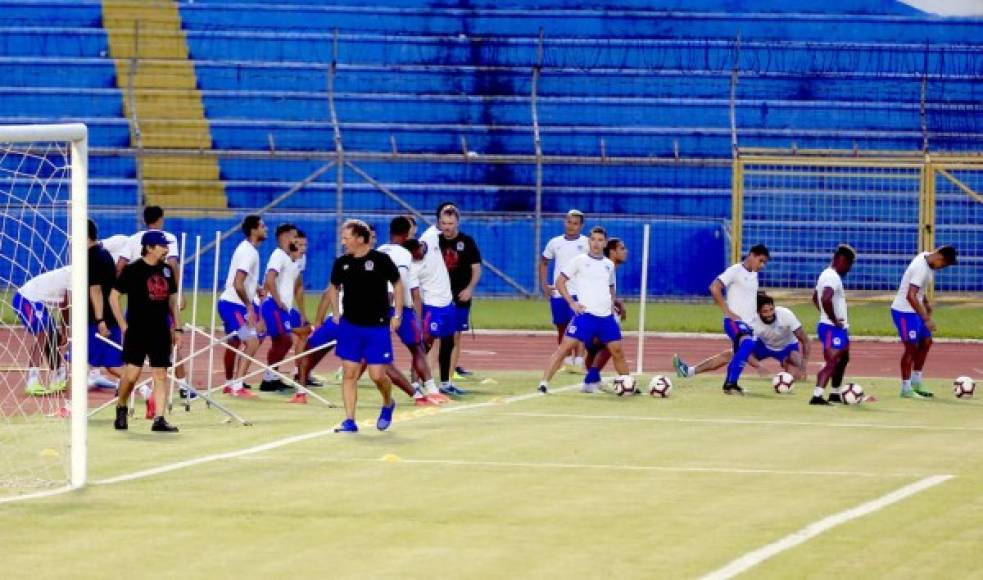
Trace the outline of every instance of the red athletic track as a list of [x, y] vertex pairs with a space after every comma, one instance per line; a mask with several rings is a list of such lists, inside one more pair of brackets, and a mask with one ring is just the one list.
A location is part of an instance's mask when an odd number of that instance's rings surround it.
[[[482, 371], [542, 371], [556, 345], [555, 337], [542, 334], [517, 333], [509, 335], [464, 335], [461, 364], [467, 368]], [[694, 363], [729, 347], [729, 342], [722, 338], [650, 338], [646, 340], [644, 370], [649, 373], [672, 373], [671, 356], [677, 352], [688, 362]], [[963, 374], [983, 379], [983, 343], [935, 343], [925, 371], [929, 377], [953, 378]], [[897, 377], [901, 345], [894, 342], [855, 341], [851, 344], [852, 354], [847, 376], [872, 377]], [[61, 404], [61, 397], [26, 397], [22, 392], [25, 372], [0, 370], [5, 379], [0, 382], [0, 410], [9, 416], [18, 405], [26, 413], [52, 413]], [[194, 377], [196, 386], [207, 385], [207, 353], [196, 358]], [[113, 395], [110, 390], [90, 391], [89, 403], [91, 408], [106, 401]], [[339, 365], [338, 359], [329, 354], [315, 372], [322, 374], [332, 373]], [[630, 337], [624, 341], [631, 371], [635, 369], [636, 338]], [[0, 366], [25, 366], [22, 357], [8, 352], [0, 360]], [[222, 349], [216, 348], [214, 385], [222, 383]], [[818, 343], [814, 343], [810, 375], [814, 376], [820, 365], [821, 353]], [[405, 349], [398, 342], [394, 345], [398, 365], [405, 366], [407, 359]], [[256, 358], [265, 361], [269, 343], [265, 342]], [[0, 339], [10, 338], [5, 331], [0, 330]], [[288, 372], [292, 374], [294, 366], [290, 363]], [[249, 381], [258, 384], [259, 376]], [[199, 349], [204, 341], [196, 339]], [[190, 343], [186, 336], [185, 345]]]

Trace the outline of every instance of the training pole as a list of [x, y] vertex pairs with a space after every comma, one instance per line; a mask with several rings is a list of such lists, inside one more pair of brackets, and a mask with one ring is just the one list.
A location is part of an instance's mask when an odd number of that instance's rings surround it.
[[[181, 233], [179, 261], [178, 266], [179, 281], [177, 289], [178, 315], [179, 319], [174, 321], [174, 329], [183, 328], [183, 323], [180, 317], [182, 316], [183, 293], [184, 279], [184, 261], [187, 249], [187, 233]], [[176, 370], [179, 364], [174, 364], [174, 372], [172, 378], [168, 382], [168, 394], [166, 411], [169, 415], [173, 410], [174, 384], [177, 379]], [[176, 362], [178, 358], [178, 354], [180, 350], [179, 344], [174, 344], [172, 348], [172, 360]]]
[[[215, 254], [213, 268], [212, 293], [212, 305], [210, 323], [210, 336], [214, 338], [216, 330], [216, 321], [218, 298], [218, 286], [221, 231], [215, 231]], [[213, 389], [214, 366], [214, 343], [209, 347], [208, 362], [207, 392], [211, 393]]]
[[[195, 253], [193, 265], [192, 308], [191, 325], [197, 329], [198, 291], [199, 284], [201, 236], [196, 234], [195, 241]], [[196, 357], [192, 357], [188, 363], [188, 373], [185, 381], [189, 384], [193, 384]], [[191, 332], [190, 341], [190, 349], [193, 354], [195, 351], [196, 333]], [[184, 406], [186, 412], [190, 412], [190, 398], [186, 398]]]
[[639, 315], [636, 363], [636, 372], [640, 375], [643, 371], [646, 311], [649, 256], [650, 232], [650, 224], [646, 223], [643, 227], [643, 243]]

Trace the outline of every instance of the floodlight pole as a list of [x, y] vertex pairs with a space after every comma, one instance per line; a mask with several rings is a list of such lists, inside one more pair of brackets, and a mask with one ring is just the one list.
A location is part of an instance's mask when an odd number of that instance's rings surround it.
[[536, 289], [540, 288], [543, 282], [540, 278], [539, 257], [541, 249], [542, 229], [542, 206], [543, 156], [540, 131], [538, 120], [537, 93], [543, 58], [544, 30], [540, 28], [535, 65], [533, 71], [531, 90], [531, 115], [533, 126], [533, 137], [535, 153], [535, 203], [534, 246], [532, 254], [534, 258], [533, 268], [535, 281], [535, 285], [533, 295], [536, 295]]
[[336, 27], [333, 37], [332, 59], [328, 70], [328, 97], [329, 111], [333, 129], [336, 158], [336, 221], [335, 238], [331, 242], [336, 257], [339, 250], [339, 239], [343, 223], [344, 195], [344, 178], [345, 166], [344, 151], [334, 99], [334, 83], [337, 69], [338, 49], [338, 31]]

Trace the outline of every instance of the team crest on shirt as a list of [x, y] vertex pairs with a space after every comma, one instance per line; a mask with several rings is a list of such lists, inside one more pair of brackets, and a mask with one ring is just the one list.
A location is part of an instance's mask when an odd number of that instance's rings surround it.
[[365, 264], [365, 270], [368, 271], [373, 271], [374, 269], [374, 264], [372, 260], [368, 260]]
[[343, 265], [343, 270], [347, 270], [349, 267], [348, 263]]
[[463, 241], [458, 241], [456, 245], [457, 252], [458, 251], [463, 251], [465, 247]]
[[169, 278], [171, 277], [171, 273], [170, 270], [165, 268], [165, 269], [162, 270], [162, 273], [165, 278]]

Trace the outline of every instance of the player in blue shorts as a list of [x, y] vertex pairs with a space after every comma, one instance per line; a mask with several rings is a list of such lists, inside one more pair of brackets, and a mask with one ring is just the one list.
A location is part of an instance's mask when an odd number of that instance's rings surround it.
[[[66, 368], [62, 363], [60, 348], [67, 340], [66, 324], [69, 305], [69, 290], [71, 286], [71, 270], [70, 265], [37, 275], [26, 281], [14, 295], [12, 299], [12, 305], [21, 323], [35, 339], [29, 353], [30, 363], [25, 391], [29, 395], [43, 395], [65, 390], [67, 386]], [[42, 384], [40, 376], [40, 361], [42, 353], [48, 365], [48, 387]]]
[[[399, 328], [403, 304], [403, 291], [398, 269], [387, 255], [370, 247], [370, 229], [363, 221], [349, 220], [342, 228], [341, 241], [346, 253], [333, 264], [328, 292], [328, 300], [332, 308], [334, 322], [339, 325], [336, 355], [343, 360], [343, 380], [342, 389], [347, 419], [335, 430], [339, 432], [356, 432], [358, 428], [355, 419], [357, 396], [357, 381], [363, 360], [367, 365], [368, 374], [382, 395], [383, 405], [377, 423], [378, 430], [386, 430], [391, 425], [395, 404], [392, 394], [392, 384], [385, 369], [393, 360], [391, 333]], [[395, 301], [395, 314], [390, 317], [389, 288], [391, 284]], [[343, 301], [339, 309], [338, 298], [343, 292]]]
[[[842, 280], [852, 268], [856, 258], [856, 251], [846, 244], [839, 246], [834, 253], [831, 264], [819, 277], [812, 298], [814, 304], [820, 312], [820, 318], [817, 328], [818, 337], [823, 346], [825, 365], [817, 374], [817, 382], [809, 405], [825, 405], [842, 402], [840, 391], [846, 367], [850, 359], [848, 314], [844, 288]], [[833, 383], [831, 392], [828, 399], [823, 398], [826, 386], [831, 378]]]
[[[607, 241], [607, 233], [602, 227], [594, 227], [589, 238], [589, 253], [575, 256], [561, 272], [561, 276], [557, 281], [557, 288], [576, 315], [568, 326], [564, 340], [554, 353], [537, 389], [544, 394], [549, 392], [549, 382], [561, 365], [564, 359], [579, 343], [585, 346], [593, 344], [595, 340], [607, 347], [613, 357], [615, 367], [620, 376], [627, 379], [628, 371], [621, 340], [621, 332], [614, 314], [615, 267], [612, 261], [603, 255], [603, 249]], [[575, 301], [566, 285], [568, 280], [574, 281], [578, 289], [578, 297]]]
[[112, 312], [108, 298], [116, 281], [116, 267], [111, 255], [98, 241], [98, 229], [94, 220], [88, 219], [88, 257], [89, 319], [88, 364], [95, 368], [106, 368], [109, 373], [119, 379], [122, 375], [123, 359], [121, 350], [96, 337], [97, 334], [111, 341], [117, 345], [122, 345], [122, 331]]
[[[564, 219], [564, 233], [549, 240], [541, 254], [538, 269], [538, 274], [544, 296], [550, 301], [552, 321], [557, 330], [557, 343], [562, 344], [567, 326], [574, 316], [573, 311], [556, 289], [556, 284], [562, 270], [575, 256], [587, 253], [589, 244], [587, 237], [582, 234], [585, 216], [582, 212], [576, 209], [570, 209]], [[580, 370], [584, 365], [584, 349], [578, 346], [574, 352], [564, 360], [564, 364], [571, 369]], [[554, 262], [552, 285], [547, 274], [550, 261]], [[568, 282], [568, 289], [576, 301], [577, 295], [577, 288]]]
[[[295, 241], [297, 227], [291, 223], [283, 223], [278, 226], [275, 233], [277, 247], [271, 255], [268, 261], [264, 279], [264, 287], [266, 295], [261, 304], [261, 312], [267, 332], [272, 344], [267, 354], [267, 363], [271, 367], [280, 363], [293, 345], [293, 336], [290, 314], [296, 293], [296, 283], [299, 272], [296, 262], [298, 250]], [[267, 369], [260, 387], [260, 391], [279, 391], [289, 389], [271, 369]]]
[[904, 347], [904, 351], [900, 362], [902, 382], [900, 396], [904, 398], [919, 398], [932, 397], [933, 393], [925, 389], [922, 384], [922, 373], [929, 352], [933, 343], [932, 332], [937, 329], [932, 317], [932, 307], [925, 290], [933, 285], [934, 271], [942, 269], [957, 263], [957, 250], [952, 246], [943, 246], [932, 252], [924, 252], [915, 257], [904, 272], [900, 286], [891, 308], [892, 318]]
[[[594, 393], [602, 381], [601, 372], [611, 357], [611, 353], [596, 338], [586, 349], [585, 366], [587, 370], [581, 390], [586, 393]], [[622, 239], [611, 237], [605, 245], [603, 252], [604, 256], [612, 261], [616, 270], [626, 262], [628, 254], [627, 249]], [[622, 322], [626, 320], [627, 313], [622, 301], [615, 296], [613, 303], [613, 310], [618, 320]]]

